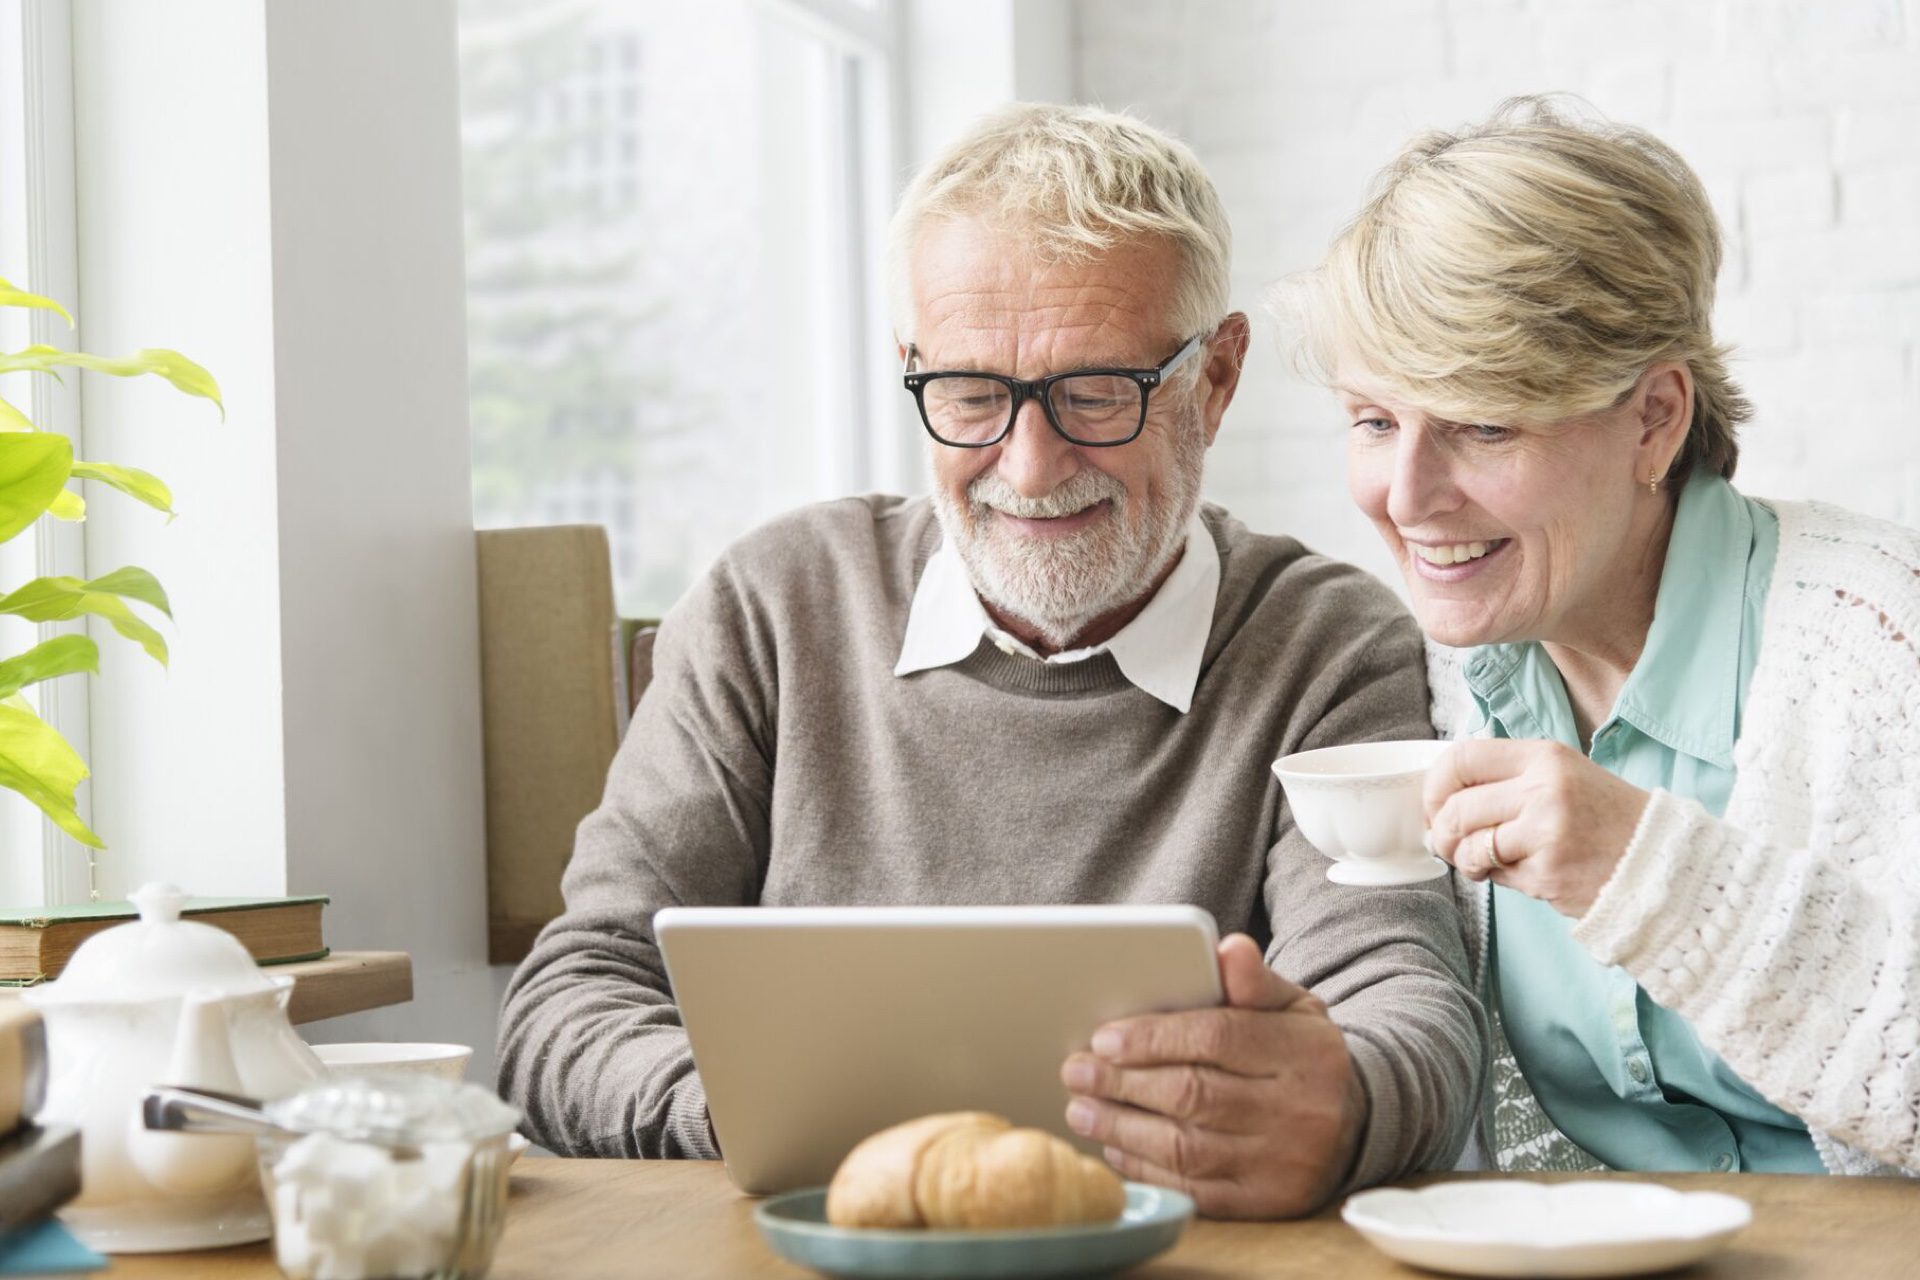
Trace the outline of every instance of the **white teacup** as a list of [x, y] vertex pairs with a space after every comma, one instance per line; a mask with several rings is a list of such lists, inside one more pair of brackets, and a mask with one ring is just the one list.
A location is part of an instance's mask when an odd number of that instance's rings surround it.
[[1414, 883], [1445, 875], [1448, 865], [1426, 851], [1424, 839], [1423, 779], [1428, 768], [1451, 744], [1441, 740], [1409, 740], [1350, 744], [1293, 754], [1275, 761], [1271, 767], [1283, 786], [1295, 824], [1312, 844], [1335, 862], [1327, 871], [1328, 879], [1351, 885], [1390, 885]]
[[350, 1042], [346, 1043], [316, 1044], [309, 1046], [333, 1075], [372, 1070], [392, 1070], [424, 1073], [460, 1081], [473, 1051], [471, 1047], [457, 1044], [417, 1043]]

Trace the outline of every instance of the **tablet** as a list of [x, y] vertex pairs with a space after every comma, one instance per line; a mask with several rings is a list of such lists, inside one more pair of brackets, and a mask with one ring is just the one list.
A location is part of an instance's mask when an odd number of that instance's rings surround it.
[[1061, 1065], [1102, 1023], [1122, 1016], [1221, 1004], [1214, 920], [1192, 906], [1085, 906], [1081, 907], [770, 908], [666, 908], [653, 921], [729, 1175], [742, 1192], [764, 1194], [826, 1183], [851, 1146], [884, 1127], [928, 1113], [962, 1110], [997, 1111], [1017, 1125], [1041, 1127], [1097, 1153], [1065, 1127]]

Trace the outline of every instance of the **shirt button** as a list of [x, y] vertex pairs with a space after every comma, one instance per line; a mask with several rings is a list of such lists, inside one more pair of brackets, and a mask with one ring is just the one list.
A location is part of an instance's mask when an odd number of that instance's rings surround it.
[[1733, 1167], [1734, 1159], [1733, 1154], [1724, 1152], [1716, 1156], [1712, 1164], [1713, 1171], [1720, 1173], [1728, 1172]]
[[1628, 1064], [1628, 1073], [1634, 1082], [1640, 1084], [1646, 1084], [1649, 1078], [1649, 1072], [1647, 1067], [1640, 1059], [1636, 1058], [1630, 1060]]

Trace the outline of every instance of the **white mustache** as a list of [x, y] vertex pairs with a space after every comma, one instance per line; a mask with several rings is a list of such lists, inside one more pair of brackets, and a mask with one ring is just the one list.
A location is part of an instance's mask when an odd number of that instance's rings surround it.
[[988, 472], [975, 479], [968, 487], [968, 499], [977, 507], [989, 507], [1016, 518], [1035, 519], [1057, 518], [1078, 513], [1104, 500], [1112, 500], [1117, 510], [1125, 504], [1125, 487], [1117, 480], [1100, 472], [1088, 470], [1078, 473], [1041, 498], [1031, 498], [1021, 495], [997, 474]]

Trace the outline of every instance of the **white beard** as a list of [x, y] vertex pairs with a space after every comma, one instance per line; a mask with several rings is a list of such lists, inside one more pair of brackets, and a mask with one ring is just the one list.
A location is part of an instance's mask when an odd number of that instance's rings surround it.
[[[990, 469], [968, 485], [966, 506], [954, 502], [936, 480], [930, 487], [941, 528], [960, 554], [976, 592], [994, 607], [1033, 626], [1052, 647], [1062, 648], [1096, 618], [1144, 596], [1183, 548], [1186, 526], [1198, 503], [1207, 444], [1197, 414], [1175, 425], [1174, 467], [1160, 498], [1133, 509], [1122, 483], [1100, 471], [1083, 470], [1040, 499], [1023, 498]], [[992, 514], [996, 510], [1027, 519], [1070, 515], [1104, 500], [1111, 503], [1110, 513], [1079, 533], [1063, 538], [1027, 538], [1011, 531]]]

